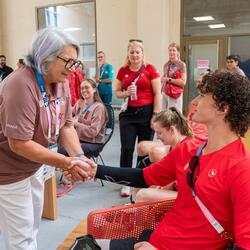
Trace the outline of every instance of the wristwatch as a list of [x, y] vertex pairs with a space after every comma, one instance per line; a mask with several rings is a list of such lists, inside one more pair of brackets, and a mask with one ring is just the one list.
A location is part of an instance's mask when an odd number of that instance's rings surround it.
[[153, 112], [153, 115], [156, 115], [160, 112]]
[[172, 78], [168, 78], [168, 82], [172, 83], [170, 82], [172, 82]]

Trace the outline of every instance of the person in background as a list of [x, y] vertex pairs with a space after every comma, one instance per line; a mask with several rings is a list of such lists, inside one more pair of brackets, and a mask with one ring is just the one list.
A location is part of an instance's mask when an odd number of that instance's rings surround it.
[[176, 107], [182, 112], [183, 106], [183, 97], [182, 93], [183, 93], [186, 82], [186, 64], [182, 61], [180, 59], [180, 47], [177, 43], [172, 43], [168, 46], [169, 60], [164, 66], [163, 69], [163, 76], [161, 77], [163, 97], [162, 98], [162, 109], [166, 109], [173, 106]]
[[232, 72], [234, 72], [243, 76], [245, 76], [245, 74], [243, 70], [239, 68], [238, 63], [239, 65], [240, 60], [240, 56], [235, 54], [232, 54], [226, 57], [226, 59], [227, 70], [228, 70]]
[[[95, 164], [85, 157], [73, 124], [70, 96], [67, 78], [81, 63], [77, 60], [79, 48], [76, 42], [69, 36], [57, 29], [47, 28], [36, 33], [27, 57], [27, 65], [14, 71], [10, 76], [3, 81], [0, 91], [0, 205], [0, 229], [3, 234], [6, 250], [37, 250], [36, 238], [41, 218], [43, 206], [44, 182], [43, 164], [70, 171], [75, 181], [86, 177], [81, 167]], [[71, 157], [67, 157], [56, 152], [56, 146], [59, 139]]]
[[[103, 145], [106, 125], [108, 118], [106, 109], [99, 95], [96, 83], [91, 79], [85, 79], [81, 84], [81, 98], [78, 100], [73, 108], [72, 112], [74, 120], [74, 125], [80, 140], [81, 146], [85, 154], [85, 156], [89, 157], [95, 153], [100, 151]], [[59, 148], [58, 152], [67, 155], [67, 154], [64, 148]]]
[[[207, 125], [208, 137], [207, 142], [199, 147], [188, 138], [180, 144], [159, 162], [155, 163], [144, 169], [132, 168], [119, 169], [115, 167], [102, 166], [83, 168], [90, 178], [98, 178], [112, 181], [116, 183], [123, 181], [128, 185], [138, 187], [147, 187], [151, 185], [158, 185], [163, 186], [177, 179], [178, 185], [178, 195], [174, 206], [156, 227], [146, 241], [140, 242], [133, 238], [117, 240], [96, 240], [100, 246], [109, 244], [108, 249], [132, 249], [141, 250], [148, 249], [152, 250], [160, 249], [164, 250], [177, 249], [209, 250], [230, 249], [239, 250], [250, 249], [250, 215], [249, 211], [250, 203], [250, 157], [241, 138], [246, 134], [250, 125], [250, 82], [246, 77], [226, 71], [217, 71], [202, 77], [202, 83], [198, 85], [199, 95], [193, 101], [195, 108], [192, 118], [194, 122]], [[63, 173], [68, 176], [67, 172]]]
[[[100, 50], [97, 54], [98, 62], [98, 67], [96, 75], [96, 81], [98, 84], [98, 88], [99, 94], [104, 104], [108, 104], [111, 105], [112, 101], [112, 82], [114, 78], [114, 69], [112, 65], [107, 63], [106, 60], [106, 56], [104, 52]], [[106, 134], [107, 134], [111, 133], [112, 121], [110, 120], [107, 125], [107, 127]], [[107, 109], [109, 113], [111, 112], [107, 105]]]
[[20, 58], [19, 60], [18, 58], [17, 67], [20, 68], [26, 65], [24, 59]]
[[79, 66], [76, 70], [72, 71], [72, 73], [68, 75], [67, 79], [68, 79], [70, 91], [71, 99], [71, 103], [72, 107], [74, 106], [77, 101], [78, 101], [81, 96], [80, 91], [80, 85], [83, 80], [85, 77], [85, 76], [82, 70], [81, 71], [81, 67], [83, 67], [82, 63], [79, 61], [80, 62]]
[[[157, 161], [161, 160], [164, 157], [172, 150], [185, 140], [187, 137], [191, 139], [193, 138], [193, 134], [192, 130], [189, 125], [187, 119], [174, 107], [169, 108], [169, 109], [162, 111], [155, 116], [153, 122], [154, 126], [153, 126], [158, 139], [162, 142], [162, 146], [156, 148], [152, 147], [154, 158], [158, 157]], [[135, 202], [140, 202], [152, 200], [158, 200], [162, 199], [167, 198], [175, 199], [177, 195], [177, 192], [173, 190], [173, 185], [171, 182], [169, 185], [162, 187], [156, 186], [158, 187], [152, 187], [145, 189], [140, 189], [136, 194], [135, 198]]]
[[10, 67], [6, 65], [6, 56], [4, 55], [0, 55], [0, 82], [6, 78], [9, 74], [13, 72], [13, 69]]
[[[122, 168], [132, 168], [132, 161], [135, 144], [137, 139], [138, 143], [143, 140], [152, 140], [154, 133], [151, 127], [151, 122], [155, 114], [156, 114], [160, 111], [161, 99], [161, 95], [160, 88], [161, 90], [160, 75], [154, 66], [145, 62], [144, 48], [142, 40], [132, 40], [129, 41], [125, 65], [119, 69], [117, 76], [116, 87], [116, 94], [117, 98], [127, 99], [127, 109], [119, 114], [119, 121], [121, 145], [120, 166]], [[130, 188], [126, 186], [122, 186], [120, 196], [129, 196], [130, 192]]]

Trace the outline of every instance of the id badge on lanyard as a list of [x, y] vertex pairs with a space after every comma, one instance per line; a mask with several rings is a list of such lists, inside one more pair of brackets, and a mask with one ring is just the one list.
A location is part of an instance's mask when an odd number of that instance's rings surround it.
[[[60, 125], [60, 101], [59, 99], [55, 100], [56, 117], [56, 121], [55, 138], [53, 139], [51, 134], [52, 128], [52, 121], [51, 112], [49, 107], [49, 103], [48, 99], [46, 95], [46, 91], [44, 81], [41, 74], [35, 68], [35, 73], [40, 91], [43, 99], [43, 103], [46, 109], [47, 118], [48, 122], [48, 140], [50, 145], [48, 148], [50, 151], [57, 152], [58, 146], [57, 148], [56, 140], [59, 135]], [[51, 166], [44, 164], [42, 167], [44, 171], [44, 181], [48, 180], [50, 178], [54, 175], [55, 175], [55, 168]]]
[[42, 101], [45, 107], [47, 116], [48, 124], [48, 138], [49, 144], [55, 144], [57, 139], [59, 135], [60, 125], [60, 110], [61, 112], [60, 100], [58, 99], [55, 100], [56, 118], [56, 119], [55, 138], [53, 140], [52, 135], [52, 121], [51, 112], [49, 106], [49, 101], [46, 95], [46, 91], [44, 81], [41, 74], [39, 73], [37, 69], [35, 69], [35, 73], [40, 91], [42, 96]]

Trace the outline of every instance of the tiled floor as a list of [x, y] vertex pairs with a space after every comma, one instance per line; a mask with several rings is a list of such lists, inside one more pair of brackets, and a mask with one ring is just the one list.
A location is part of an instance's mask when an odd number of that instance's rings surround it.
[[[53, 221], [43, 219], [40, 228], [38, 235], [38, 250], [54, 250], [72, 230], [79, 222], [79, 220], [85, 218], [89, 212], [93, 210], [127, 203], [129, 202], [129, 198], [121, 198], [119, 195], [120, 188], [118, 185], [104, 182], [105, 186], [103, 188], [99, 180], [95, 182], [88, 182], [79, 184], [70, 192], [64, 196], [58, 199], [59, 216], [57, 220]], [[102, 155], [106, 165], [115, 166], [119, 167], [120, 144], [118, 124], [116, 122], [114, 133], [110, 141], [104, 149]], [[0, 235], [0, 250], [3, 250], [3, 243]]]

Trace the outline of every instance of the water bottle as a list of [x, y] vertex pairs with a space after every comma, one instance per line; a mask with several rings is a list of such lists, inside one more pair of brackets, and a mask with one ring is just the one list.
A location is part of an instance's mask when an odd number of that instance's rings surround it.
[[130, 97], [131, 100], [137, 100], [137, 87], [135, 83], [136, 82], [132, 82], [131, 84], [133, 91], [132, 90], [132, 95]]

